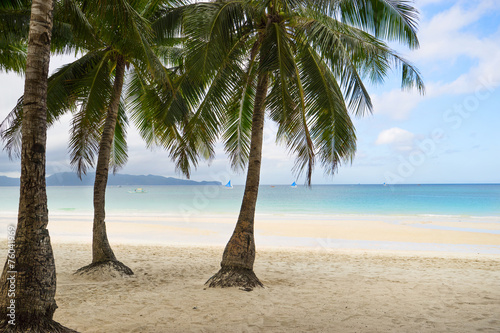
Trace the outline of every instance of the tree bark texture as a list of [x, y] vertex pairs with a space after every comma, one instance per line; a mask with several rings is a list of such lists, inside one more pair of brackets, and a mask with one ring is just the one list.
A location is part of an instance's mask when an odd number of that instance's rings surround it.
[[22, 135], [20, 196], [17, 228], [13, 242], [9, 248], [9, 253], [0, 282], [0, 332], [74, 332], [53, 321], [53, 314], [57, 307], [55, 300], [56, 284], [56, 273], [53, 254], [48, 229], [48, 213], [45, 178], [46, 148], [47, 81], [49, 68], [53, 5], [53, 1], [32, 0], [24, 93]]

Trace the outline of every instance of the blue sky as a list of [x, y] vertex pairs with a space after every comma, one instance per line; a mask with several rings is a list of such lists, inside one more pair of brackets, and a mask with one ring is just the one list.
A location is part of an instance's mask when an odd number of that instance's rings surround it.
[[[419, 36], [421, 47], [416, 52], [398, 48], [399, 52], [419, 68], [426, 82], [426, 95], [420, 96], [416, 91], [404, 92], [399, 90], [399, 73], [389, 76], [384, 85], [369, 88], [374, 104], [374, 114], [355, 121], [358, 140], [358, 151], [352, 164], [342, 165], [334, 176], [326, 176], [319, 166], [314, 171], [313, 184], [399, 183], [500, 183], [500, 0], [473, 0], [463, 1], [441, 0], [416, 0], [415, 4], [421, 13]], [[265, 131], [261, 184], [288, 184], [296, 180], [300, 184], [305, 177], [296, 178], [292, 172], [294, 161], [285, 148], [275, 144], [275, 126], [267, 120]], [[132, 127], [129, 131], [129, 162], [119, 173], [178, 176], [166, 153], [160, 149], [148, 150]], [[67, 152], [69, 117], [64, 117], [61, 122], [49, 130], [47, 152], [47, 174], [70, 170]], [[219, 144], [216, 158], [209, 164], [203, 162], [191, 176], [196, 180], [232, 180], [233, 184], [245, 184], [245, 173], [231, 170], [221, 145]], [[23, 91], [23, 78], [12, 74], [0, 73], [0, 118], [4, 119]], [[9, 161], [3, 150], [0, 154], [0, 175], [19, 176], [19, 161]], [[70, 56], [51, 59], [52, 70], [71, 60]]]

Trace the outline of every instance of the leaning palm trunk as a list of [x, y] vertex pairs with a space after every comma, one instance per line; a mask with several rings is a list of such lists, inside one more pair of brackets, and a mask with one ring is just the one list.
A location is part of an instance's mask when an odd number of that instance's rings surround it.
[[133, 275], [132, 270], [117, 260], [111, 248], [107, 237], [105, 221], [105, 194], [108, 177], [108, 172], [112, 145], [118, 114], [119, 103], [124, 81], [125, 67], [125, 61], [121, 55], [117, 58], [116, 72], [112, 95], [107, 114], [100, 143], [94, 188], [94, 217], [93, 226], [92, 263], [80, 269], [75, 273], [88, 273], [103, 266], [109, 266], [121, 273], [128, 275]]
[[[2, 274], [0, 285], [0, 332], [76, 332], [60, 325], [52, 319], [57, 306], [55, 301], [56, 283], [56, 275], [54, 259], [47, 227], [48, 221], [48, 212], [45, 182], [46, 148], [46, 112], [47, 82], [50, 54], [53, 2], [34, 0], [32, 4], [26, 70], [23, 114], [21, 162], [21, 183], [17, 230], [14, 238], [9, 239], [9, 255]], [[10, 232], [15, 233], [12, 226]]]
[[232, 236], [225, 248], [219, 272], [210, 278], [206, 283], [210, 287], [234, 287], [253, 288], [259, 286], [263, 286], [253, 271], [253, 266], [255, 258], [254, 220], [260, 177], [263, 137], [263, 132], [265, 113], [265, 100], [267, 95], [268, 83], [269, 80], [268, 73], [263, 73], [259, 75], [255, 99], [252, 121], [252, 126], [250, 150], [246, 183], [240, 212], [236, 226]]

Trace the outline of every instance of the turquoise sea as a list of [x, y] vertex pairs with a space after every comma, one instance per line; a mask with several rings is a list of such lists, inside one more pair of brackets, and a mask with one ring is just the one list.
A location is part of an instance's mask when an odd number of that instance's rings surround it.
[[[264, 185], [260, 187], [257, 209], [257, 214], [300, 215], [433, 215], [444, 216], [485, 217], [500, 217], [500, 184], [473, 185], [317, 185], [310, 188], [303, 186], [292, 188], [288, 186], [274, 186]], [[227, 189], [222, 186], [153, 186], [143, 187], [146, 193], [130, 193], [135, 187], [130, 186], [108, 187], [106, 199], [107, 214], [118, 215], [166, 215], [195, 214], [199, 212], [203, 214], [237, 214], [240, 207], [244, 186], [236, 186], [232, 189]], [[47, 187], [49, 211], [53, 215], [84, 214], [92, 214], [92, 187]], [[19, 187], [0, 187], [0, 212], [10, 214], [17, 213]]]
[[[411, 223], [413, 228], [422, 228], [461, 231], [494, 235], [500, 237], [500, 184], [492, 185], [468, 185], [316, 185], [311, 187], [301, 186], [296, 187], [262, 185], [259, 190], [259, 196], [256, 213], [258, 217], [266, 217], [268, 221], [333, 221], [382, 221], [386, 223], [400, 225]], [[106, 203], [106, 215], [119, 222], [125, 216], [132, 223], [156, 223], [187, 231], [174, 233], [149, 233], [140, 237], [134, 233], [128, 234], [124, 232], [110, 234], [111, 241], [169, 244], [212, 244], [223, 246], [229, 238], [235, 226], [231, 223], [213, 223], [220, 217], [229, 217], [229, 221], [236, 220], [241, 203], [244, 187], [235, 185], [233, 189], [227, 189], [223, 186], [143, 186], [145, 193], [132, 193], [138, 186], [112, 186], [107, 188]], [[301, 246], [319, 248], [340, 248], [458, 252], [492, 254], [500, 254], [500, 245], [443, 244], [433, 243], [413, 243], [393, 241], [369, 241], [338, 239], [327, 234], [323, 237], [293, 237], [263, 234], [257, 230], [256, 240], [260, 246]], [[52, 220], [67, 221], [66, 216], [73, 215], [76, 221], [86, 221], [89, 225], [85, 232], [57, 230], [51, 230], [51, 236], [65, 240], [86, 241], [90, 240], [93, 187], [57, 187], [51, 186], [47, 188], [49, 211]], [[20, 187], [0, 187], [0, 240], [7, 224], [16, 222]], [[195, 217], [213, 215], [207, 222], [198, 222]], [[189, 233], [187, 229], [200, 230], [202, 236]], [[161, 217], [174, 217], [167, 221]]]

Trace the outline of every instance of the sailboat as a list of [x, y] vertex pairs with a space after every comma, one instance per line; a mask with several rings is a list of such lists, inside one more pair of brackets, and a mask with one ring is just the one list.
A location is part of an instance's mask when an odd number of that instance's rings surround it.
[[293, 188], [297, 188], [297, 185], [295, 181], [291, 184], [292, 189]]
[[133, 190], [129, 190], [128, 192], [131, 193], [147, 193], [147, 191], [142, 188], [137, 188]]
[[228, 189], [232, 189], [234, 187], [231, 185], [231, 181], [229, 180], [227, 184], [224, 186]]

